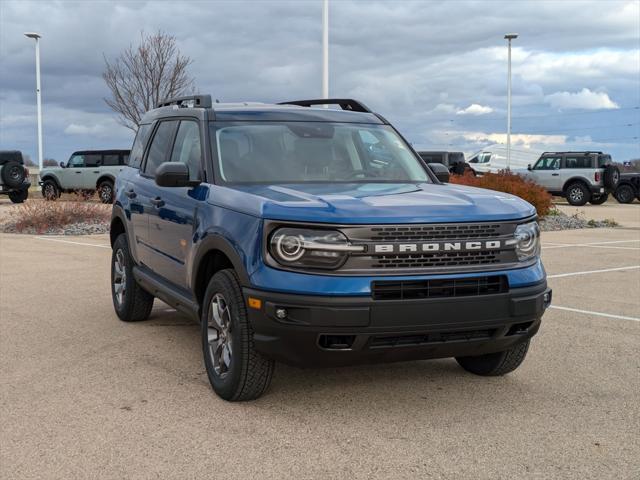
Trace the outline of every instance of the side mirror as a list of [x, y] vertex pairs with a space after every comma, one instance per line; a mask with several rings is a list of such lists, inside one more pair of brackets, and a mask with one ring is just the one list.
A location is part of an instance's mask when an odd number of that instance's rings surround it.
[[532, 165], [530, 164], [527, 165], [527, 170], [530, 171], [532, 170]]
[[431, 170], [435, 175], [438, 180], [443, 183], [448, 183], [450, 175], [448, 168], [440, 163], [429, 163], [428, 165]]
[[65, 168], [65, 163], [61, 161], [60, 163], [59, 161], [59, 165], [61, 168]]
[[198, 185], [201, 182], [190, 180], [188, 167], [184, 163], [178, 162], [166, 162], [157, 167], [155, 174], [155, 181], [157, 185], [165, 187], [185, 187]]

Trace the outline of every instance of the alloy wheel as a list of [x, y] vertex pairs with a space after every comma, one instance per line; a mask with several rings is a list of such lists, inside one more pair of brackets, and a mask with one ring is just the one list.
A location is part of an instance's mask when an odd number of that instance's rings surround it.
[[211, 302], [207, 328], [207, 338], [209, 349], [209, 354], [216, 374], [223, 378], [227, 375], [230, 370], [232, 355], [231, 314], [228, 303], [222, 294], [216, 293]]
[[120, 248], [116, 253], [113, 269], [113, 288], [116, 301], [119, 307], [123, 304], [126, 292], [126, 281], [127, 277], [126, 273], [124, 252]]
[[570, 197], [574, 202], [578, 202], [582, 200], [583, 198], [583, 190], [577, 187], [573, 188], [570, 192]]
[[104, 185], [100, 190], [100, 198], [103, 203], [109, 203], [111, 202], [112, 194], [112, 190], [111, 186], [107, 185]]

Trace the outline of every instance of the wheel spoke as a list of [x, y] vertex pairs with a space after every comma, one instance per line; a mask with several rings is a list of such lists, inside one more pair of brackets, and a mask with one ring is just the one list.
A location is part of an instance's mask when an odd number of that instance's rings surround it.
[[207, 329], [207, 341], [209, 345], [209, 356], [214, 369], [217, 375], [223, 377], [228, 373], [231, 364], [232, 354], [231, 336], [229, 331], [231, 323], [230, 311], [227, 302], [222, 294], [216, 293], [211, 301]]

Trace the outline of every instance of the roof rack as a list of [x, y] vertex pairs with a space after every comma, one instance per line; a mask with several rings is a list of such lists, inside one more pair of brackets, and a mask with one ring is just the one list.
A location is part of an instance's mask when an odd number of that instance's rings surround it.
[[574, 154], [603, 154], [603, 152], [601, 151], [546, 151], [542, 153], [542, 155], [549, 154], [565, 154], [569, 153]]
[[305, 107], [310, 107], [316, 105], [339, 105], [344, 110], [368, 113], [374, 113], [362, 103], [353, 99], [337, 99], [316, 99], [304, 100], [290, 101], [278, 103], [278, 105], [295, 105]]
[[157, 103], [156, 108], [175, 105], [181, 108], [212, 108], [212, 102], [211, 95], [192, 95], [190, 96], [185, 96], [166, 99]]

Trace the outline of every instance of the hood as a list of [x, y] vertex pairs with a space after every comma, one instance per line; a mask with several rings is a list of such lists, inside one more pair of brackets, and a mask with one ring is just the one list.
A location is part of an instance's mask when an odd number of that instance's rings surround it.
[[530, 204], [515, 196], [499, 192], [460, 185], [353, 183], [349, 184], [292, 184], [271, 186], [265, 185], [242, 185], [231, 187], [220, 187], [224, 192], [210, 196], [213, 203], [267, 219], [324, 223], [363, 224], [378, 223], [421, 223], [511, 220], [525, 218], [535, 214], [535, 210]]

